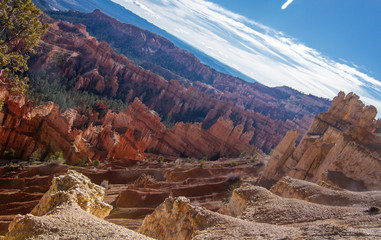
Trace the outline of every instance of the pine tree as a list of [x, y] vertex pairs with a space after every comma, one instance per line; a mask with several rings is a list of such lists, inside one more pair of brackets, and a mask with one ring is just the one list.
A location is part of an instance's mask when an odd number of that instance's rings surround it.
[[34, 52], [34, 47], [37, 46], [40, 38], [45, 32], [48, 27], [48, 24], [43, 24], [38, 20], [42, 12], [29, 0], [0, 0], [0, 66], [1, 74], [12, 80], [18, 91], [25, 91], [27, 86], [28, 79], [22, 76], [24, 72], [28, 70], [27, 61], [29, 57], [29, 54]]

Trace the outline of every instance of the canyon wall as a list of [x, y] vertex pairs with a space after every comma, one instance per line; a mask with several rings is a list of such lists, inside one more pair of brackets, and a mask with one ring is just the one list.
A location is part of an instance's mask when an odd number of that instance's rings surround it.
[[[222, 118], [226, 121], [232, 121], [234, 127], [243, 128], [242, 132], [247, 133], [246, 137], [253, 133], [250, 142], [267, 153], [278, 144], [289, 128], [305, 132], [312, 117], [312, 113], [327, 106], [328, 101], [299, 93], [286, 88], [269, 88], [257, 83], [250, 84], [227, 75], [216, 75], [212, 84], [184, 79], [180, 80], [168, 80], [138, 66], [124, 56], [116, 54], [106, 42], [100, 42], [87, 34], [85, 25], [73, 24], [44, 16], [43, 21], [48, 22], [51, 26], [48, 32], [42, 39], [44, 51], [33, 57], [32, 68], [34, 72], [51, 68], [56, 63], [55, 59], [59, 58], [63, 61], [58, 65], [59, 69], [57, 73], [69, 78], [75, 78], [75, 89], [84, 90], [114, 99], [119, 99], [125, 102], [131, 102], [138, 97], [145, 105], [159, 113], [164, 119], [173, 123], [178, 122], [200, 122], [203, 129], [209, 129]], [[154, 40], [160, 42], [159, 36], [153, 35]], [[291, 114], [293, 111], [301, 113], [299, 115]], [[283, 108], [290, 112], [283, 114]], [[308, 103], [309, 108], [302, 104]], [[100, 13], [92, 14], [96, 17]], [[134, 30], [133, 35], [139, 33]], [[122, 33], [129, 32], [125, 29]], [[179, 61], [180, 66], [183, 61]], [[274, 117], [277, 113], [279, 117]]]
[[[0, 149], [6, 156], [6, 152], [14, 151], [12, 158], [20, 158], [26, 160], [32, 158], [36, 160], [47, 158], [50, 153], [61, 152], [68, 161], [74, 163], [83, 163], [97, 159], [102, 160], [109, 158], [114, 159], [144, 159], [144, 152], [147, 151], [167, 155], [196, 157], [201, 158], [205, 156], [212, 158], [234, 156], [238, 155], [243, 151], [251, 151], [250, 141], [254, 132], [243, 132], [243, 125], [234, 126], [232, 121], [221, 117], [207, 130], [203, 129], [199, 123], [176, 123], [171, 129], [165, 126], [156, 112], [152, 111], [137, 99], [124, 111], [118, 112], [108, 111], [102, 119], [91, 119], [79, 114], [76, 110], [72, 109], [61, 112], [58, 106], [51, 102], [37, 106], [23, 95], [10, 92], [4, 84], [0, 89], [0, 100], [4, 102], [4, 109], [0, 114]], [[82, 130], [78, 127], [89, 126]], [[2, 76], [2, 80], [6, 81], [6, 78]]]

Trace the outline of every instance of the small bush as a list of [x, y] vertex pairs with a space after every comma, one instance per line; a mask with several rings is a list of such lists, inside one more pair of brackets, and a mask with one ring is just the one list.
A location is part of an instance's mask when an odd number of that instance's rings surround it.
[[205, 166], [204, 162], [203, 164], [202, 162], [200, 165], [200, 168], [204, 168]]
[[163, 156], [159, 156], [157, 159], [158, 163], [163, 163], [164, 161], [164, 157]]
[[38, 149], [32, 153], [29, 157], [29, 161], [33, 162], [40, 161], [41, 159], [41, 151], [42, 150]]
[[54, 165], [65, 164], [66, 162], [66, 161], [63, 157], [63, 156], [62, 152], [56, 152], [54, 153], [50, 153], [45, 159], [46, 163], [48, 163], [50, 165]]
[[204, 156], [200, 161], [208, 161], [208, 156]]
[[239, 156], [239, 158], [243, 158], [247, 157], [248, 153], [246, 150], [244, 151], [242, 151]]
[[253, 153], [252, 160], [254, 161], [258, 160], [259, 154], [260, 153], [255, 153], [254, 155]]
[[99, 160], [95, 160], [94, 162], [93, 160], [93, 164], [96, 168], [97, 167], [100, 165], [100, 161]]
[[230, 166], [231, 164], [231, 168], [232, 167], [238, 166], [238, 163], [236, 161], [232, 161], [234, 162], [231, 162]]
[[193, 157], [191, 158], [188, 157], [186, 160], [186, 163], [189, 163], [198, 161], [199, 160]]
[[4, 158], [9, 159], [13, 158], [15, 155], [15, 150], [12, 148], [8, 149], [10, 150], [5, 150], [4, 153]]

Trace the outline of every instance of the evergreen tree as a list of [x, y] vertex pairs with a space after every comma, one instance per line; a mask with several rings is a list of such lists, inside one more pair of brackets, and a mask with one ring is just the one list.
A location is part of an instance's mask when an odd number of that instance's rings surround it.
[[27, 61], [29, 57], [29, 54], [34, 52], [34, 48], [38, 43], [40, 38], [45, 32], [48, 27], [48, 24], [43, 24], [38, 20], [42, 12], [29, 0], [0, 0], [0, 63], [1, 75], [6, 76], [13, 81], [18, 90], [25, 91], [28, 79], [22, 76], [25, 71], [28, 70]]

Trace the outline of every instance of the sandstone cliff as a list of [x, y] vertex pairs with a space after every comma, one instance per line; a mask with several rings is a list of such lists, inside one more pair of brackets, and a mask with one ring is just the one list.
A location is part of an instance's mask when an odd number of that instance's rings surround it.
[[275, 150], [264, 171], [262, 182], [279, 180], [283, 176], [288, 176], [299, 179], [315, 182], [323, 180], [341, 187], [353, 190], [381, 190], [381, 139], [377, 132], [379, 128], [380, 120], [375, 121], [375, 117], [377, 113], [376, 107], [370, 106], [366, 106], [360, 101], [358, 96], [352, 93], [345, 95], [342, 91], [334, 99], [328, 112], [319, 114], [315, 118], [308, 131], [304, 136], [299, 145], [295, 149], [296, 132], [289, 132], [278, 147]]
[[3, 155], [7, 151], [14, 151], [12, 158], [27, 160], [33, 158], [33, 161], [40, 161], [48, 158], [50, 153], [61, 152], [66, 160], [72, 164], [83, 163], [96, 159], [104, 160], [107, 155], [115, 155], [119, 158], [127, 158], [144, 159], [144, 144], [132, 137], [127, 132], [120, 135], [116, 132], [112, 130], [107, 125], [95, 126], [91, 125], [83, 131], [74, 127], [77, 121], [83, 118], [77, 111], [70, 109], [62, 113], [57, 105], [51, 102], [37, 106], [21, 94], [12, 94], [5, 85], [0, 87], [0, 100], [4, 102], [4, 109], [0, 114], [0, 151]]
[[92, 35], [109, 42], [112, 47], [129, 58], [134, 60], [146, 69], [150, 70], [163, 77], [168, 80], [174, 79], [186, 86], [191, 84], [208, 95], [218, 99], [222, 98], [235, 103], [236, 105], [261, 114], [267, 116], [274, 120], [279, 119], [285, 121], [288, 119], [292, 121], [299, 119], [306, 115], [314, 115], [326, 110], [329, 104], [327, 100], [317, 98], [310, 95], [306, 95], [286, 87], [274, 88], [270, 88], [258, 83], [249, 83], [237, 78], [217, 71], [202, 63], [193, 55], [187, 51], [179, 48], [165, 38], [153, 33], [130, 24], [122, 23], [98, 10], [95, 10], [91, 13], [83, 13], [74, 11], [66, 12], [56, 12], [52, 13], [53, 17], [84, 24]]
[[[148, 108], [137, 99], [124, 111], [120, 112], [109, 111], [103, 118], [96, 121], [89, 119], [87, 120], [75, 110], [69, 109], [62, 113], [57, 105], [51, 102], [37, 106], [22, 95], [10, 93], [5, 86], [0, 86], [0, 100], [4, 102], [5, 109], [0, 114], [0, 149], [3, 153], [11, 149], [16, 150], [13, 157], [26, 160], [34, 156], [35, 160], [44, 159], [49, 153], [62, 152], [66, 160], [74, 164], [82, 162], [83, 163], [97, 159], [102, 161], [107, 158], [116, 159], [144, 159], [144, 151], [177, 156], [185, 156], [201, 158], [207, 156], [215, 160], [219, 157], [230, 156], [237, 156], [243, 151], [251, 150], [252, 146], [250, 142], [254, 133], [248, 131], [244, 132], [244, 127], [240, 125], [235, 126], [231, 120], [221, 117], [207, 130], [203, 129], [201, 124], [195, 123], [176, 123], [172, 129], [164, 126], [158, 114]], [[76, 125], [83, 126], [83, 120], [90, 125], [83, 130], [77, 129]]]

